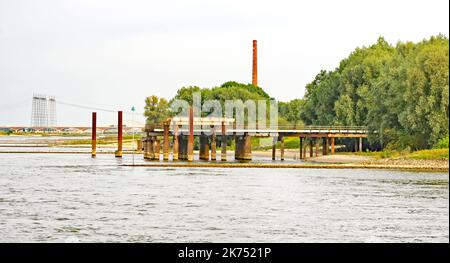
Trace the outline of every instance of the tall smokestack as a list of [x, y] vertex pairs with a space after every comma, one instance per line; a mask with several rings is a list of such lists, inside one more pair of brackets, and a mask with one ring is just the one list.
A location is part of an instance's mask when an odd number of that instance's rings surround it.
[[252, 84], [256, 86], [258, 85], [257, 74], [257, 40], [253, 40], [253, 59], [252, 76]]

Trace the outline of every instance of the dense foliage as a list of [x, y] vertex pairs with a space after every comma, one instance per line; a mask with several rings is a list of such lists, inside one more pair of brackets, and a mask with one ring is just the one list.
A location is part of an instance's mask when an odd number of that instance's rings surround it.
[[318, 74], [313, 82], [307, 85], [304, 105], [301, 116], [305, 124], [324, 125], [361, 125], [368, 126], [373, 132], [370, 139], [371, 143], [396, 148], [422, 149], [431, 147], [443, 138], [448, 137], [449, 113], [449, 39], [440, 35], [418, 43], [398, 43], [394, 48], [381, 38], [374, 45], [357, 49], [347, 58], [342, 61], [336, 70], [328, 72], [323, 71]]

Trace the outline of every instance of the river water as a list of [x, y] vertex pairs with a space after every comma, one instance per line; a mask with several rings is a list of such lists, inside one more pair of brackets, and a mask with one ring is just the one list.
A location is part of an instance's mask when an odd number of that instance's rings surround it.
[[[122, 167], [120, 163], [131, 163], [131, 156], [127, 155], [121, 160], [108, 155], [100, 155], [93, 159], [87, 154], [0, 154], [0, 242], [449, 242], [449, 173], [435, 173], [355, 169], [341, 170], [313, 169], [169, 168], [133, 167]], [[141, 161], [142, 155], [136, 155], [136, 160]]]

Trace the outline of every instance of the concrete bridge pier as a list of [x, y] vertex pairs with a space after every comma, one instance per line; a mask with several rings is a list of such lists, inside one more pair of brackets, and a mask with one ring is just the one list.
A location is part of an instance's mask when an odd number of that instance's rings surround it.
[[179, 135], [178, 138], [179, 144], [178, 151], [178, 158], [181, 160], [186, 160], [188, 159], [187, 150], [187, 137], [182, 135]]
[[235, 151], [235, 159], [238, 160], [251, 160], [252, 158], [251, 145], [251, 136], [247, 133], [243, 134], [245, 135], [240, 135], [235, 137], [236, 142]]
[[[156, 143], [157, 139], [156, 136], [147, 136], [144, 140], [144, 158], [146, 159], [155, 160], [156, 158], [157, 149], [156, 148]], [[158, 154], [158, 158], [159, 160], [159, 156]]]
[[209, 160], [209, 143], [208, 136], [203, 133], [200, 136], [200, 144], [199, 159], [204, 160]]
[[273, 137], [272, 144], [272, 160], [276, 160], [276, 149], [277, 137]]

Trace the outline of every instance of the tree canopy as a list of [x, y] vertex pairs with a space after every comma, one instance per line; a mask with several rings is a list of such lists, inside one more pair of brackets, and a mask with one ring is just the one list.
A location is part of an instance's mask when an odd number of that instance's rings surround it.
[[348, 58], [342, 60], [338, 68], [333, 71], [322, 71], [316, 77], [306, 88], [305, 103], [304, 109], [301, 115], [306, 124], [323, 125], [366, 125], [374, 132], [371, 137], [371, 142], [398, 148], [420, 149], [429, 147], [435, 144], [442, 138], [448, 136], [449, 114], [448, 108], [449, 102], [449, 42], [447, 37], [439, 35], [415, 44], [411, 42], [399, 42], [395, 47], [388, 44], [383, 38], [379, 38], [376, 44], [368, 47], [357, 48]]

